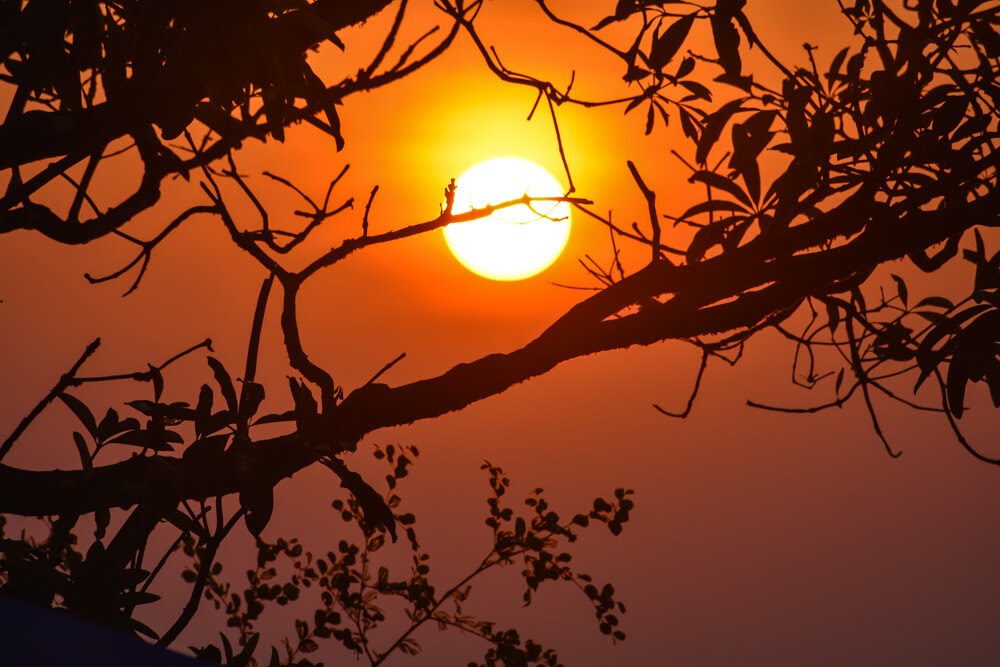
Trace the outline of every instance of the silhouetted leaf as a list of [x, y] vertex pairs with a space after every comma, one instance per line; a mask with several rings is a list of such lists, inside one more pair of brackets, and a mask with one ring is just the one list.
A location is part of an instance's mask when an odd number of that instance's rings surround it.
[[154, 391], [154, 400], [159, 401], [164, 389], [164, 380], [161, 371], [157, 368], [150, 365], [148, 369], [149, 376], [153, 385]]
[[98, 436], [98, 428], [95, 417], [88, 407], [81, 401], [75, 397], [65, 392], [63, 392], [58, 395], [63, 402], [74, 414], [90, 435], [95, 438]]
[[261, 425], [273, 423], [282, 423], [295, 421], [296, 417], [296, 412], [294, 410], [281, 413], [264, 415], [253, 422], [256, 425]]
[[209, 356], [207, 361], [212, 370], [228, 407], [233, 414], [237, 414], [238, 410], [237, 397], [231, 377], [221, 362], [216, 358]]
[[700, 202], [691, 207], [680, 216], [680, 219], [685, 220], [700, 214], [712, 212], [729, 212], [736, 211], [745, 213], [746, 209], [742, 205], [728, 200], [717, 199]]
[[623, 77], [623, 81], [630, 82], [638, 81], [648, 77], [652, 74], [649, 70], [631, 63]]
[[265, 392], [264, 388], [261, 384], [254, 382], [245, 382], [243, 388], [242, 402], [239, 408], [239, 419], [248, 421], [255, 415], [261, 403], [265, 397]]
[[850, 49], [849, 47], [845, 47], [838, 52], [833, 59], [827, 74], [827, 79], [832, 82], [839, 77], [840, 69], [843, 64]]
[[828, 302], [826, 306], [828, 318], [828, 325], [830, 329], [831, 335], [835, 334], [841, 321], [841, 316], [840, 309], [834, 304]]
[[638, 0], [618, 0], [614, 14], [604, 18], [595, 25], [591, 30], [599, 30], [611, 24], [625, 19], [638, 9], [639, 5]]
[[690, 264], [700, 261], [704, 256], [713, 246], [722, 244], [725, 239], [726, 226], [725, 222], [718, 221], [705, 226], [698, 230], [688, 247], [686, 254], [686, 261]]
[[712, 187], [723, 190], [734, 197], [747, 206], [751, 206], [752, 202], [746, 193], [735, 183], [731, 180], [720, 174], [706, 170], [701, 170], [696, 172], [689, 178], [689, 182], [702, 182]]
[[683, 44], [689, 33], [695, 18], [695, 14], [691, 14], [677, 20], [666, 29], [662, 35], [656, 34], [649, 53], [649, 63], [652, 68], [660, 70], [671, 61]]
[[695, 66], [695, 60], [691, 57], [685, 57], [681, 63], [674, 78], [681, 79], [693, 72]]
[[743, 98], [738, 98], [727, 103], [707, 117], [701, 137], [698, 142], [696, 161], [700, 164], [706, 163], [709, 152], [719, 138], [725, 126], [733, 115], [742, 109]]
[[131, 617], [128, 622], [131, 629], [153, 640], [159, 639], [159, 635], [152, 629], [143, 623]]
[[950, 310], [954, 308], [954, 304], [947, 298], [940, 296], [933, 296], [933, 295], [923, 299], [918, 303], [916, 304], [915, 308], [926, 307], [934, 307], [946, 310]]
[[897, 275], [891, 273], [891, 278], [895, 281], [900, 299], [904, 307], [907, 307], [908, 299], [908, 289], [903, 279]]
[[687, 137], [693, 141], [698, 141], [698, 130], [692, 117], [682, 106], [678, 111], [679, 111], [681, 121], [682, 129], [686, 137]]
[[740, 37], [732, 19], [723, 15], [717, 11], [711, 18], [710, 22], [717, 53], [721, 64], [730, 82], [738, 81], [741, 74], [742, 65], [739, 52]]
[[73, 434], [74, 443], [78, 451], [79, 456], [82, 465], [85, 470], [92, 470], [92, 461], [87, 444], [82, 434], [78, 432], [74, 431]]
[[679, 84], [680, 85], [692, 93], [691, 97], [697, 99], [702, 99], [708, 101], [712, 101], [712, 95], [710, 90], [702, 84], [695, 81], [680, 81]]
[[240, 505], [245, 511], [244, 519], [249, 532], [255, 536], [259, 536], [270, 520], [273, 510], [273, 489], [271, 485], [261, 479], [252, 479], [241, 491], [239, 495]]

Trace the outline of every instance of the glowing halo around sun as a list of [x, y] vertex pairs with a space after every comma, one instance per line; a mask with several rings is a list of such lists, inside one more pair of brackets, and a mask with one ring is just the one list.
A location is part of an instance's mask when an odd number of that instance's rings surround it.
[[[500, 210], [483, 219], [449, 225], [443, 231], [449, 249], [462, 265], [474, 273], [493, 280], [504, 281], [522, 280], [538, 274], [550, 266], [559, 256], [565, 247], [570, 233], [570, 205], [565, 202], [537, 202], [531, 206], [520, 205]], [[566, 191], [553, 176], [537, 164], [521, 158], [503, 157], [477, 163], [456, 180], [456, 195], [453, 213], [458, 214], [488, 205], [516, 199], [526, 194], [535, 197], [561, 197]]]

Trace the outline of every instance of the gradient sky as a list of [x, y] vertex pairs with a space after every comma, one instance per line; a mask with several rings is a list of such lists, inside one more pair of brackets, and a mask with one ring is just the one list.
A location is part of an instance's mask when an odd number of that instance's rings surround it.
[[[578, 567], [614, 584], [629, 608], [623, 622], [629, 639], [614, 648], [599, 633], [586, 600], [558, 587], [542, 591], [533, 607], [522, 611], [513, 571], [486, 582], [471, 601], [555, 648], [567, 665], [693, 665], [992, 664], [1000, 648], [995, 622], [1000, 615], [1000, 541], [992, 517], [1000, 502], [996, 470], [974, 461], [953, 441], [943, 418], [878, 403], [888, 437], [904, 456], [887, 457], [859, 403], [811, 417], [752, 411], [745, 400], [805, 406], [829, 395], [795, 389], [790, 384], [791, 348], [768, 333], [752, 340], [744, 361], [734, 370], [713, 362], [691, 417], [682, 422], [658, 415], [650, 405], [683, 406], [697, 367], [698, 352], [676, 342], [577, 360], [459, 413], [370, 436], [368, 441], [414, 443], [424, 454], [407, 489], [442, 584], [474, 565], [486, 550], [484, 458], [509, 469], [517, 496], [542, 485], [557, 506], [575, 512], [621, 485], [636, 489], [635, 517], [617, 541], [595, 530], [578, 546]], [[233, 248], [218, 220], [199, 217], [164, 243], [138, 293], [121, 300], [126, 282], [89, 287], [82, 274], [116, 269], [130, 249], [113, 238], [78, 248], [58, 247], [34, 235], [11, 235], [0, 246], [0, 364], [4, 378], [0, 422], [9, 431], [96, 335], [105, 340], [89, 371], [137, 370], [210, 335], [221, 359], [239, 366], [262, 271]], [[442, 372], [457, 363], [527, 343], [581, 295], [550, 284], [586, 282], [575, 260], [587, 252], [609, 258], [605, 230], [577, 217], [567, 254], [542, 276], [512, 284], [474, 277], [451, 259], [439, 233], [367, 251], [319, 275], [304, 288], [300, 322], [309, 354], [350, 390], [402, 351], [409, 356], [384, 379], [392, 385]], [[239, 161], [243, 172], [275, 171], [317, 195], [346, 162], [353, 168], [334, 196], [357, 198], [356, 210], [328, 224], [316, 246], [358, 233], [362, 205], [373, 185], [380, 185], [372, 227], [385, 230], [435, 217], [445, 183], [479, 160], [508, 154], [531, 159], [562, 176], [548, 115], [525, 121], [534, 95], [493, 80], [464, 37], [451, 51], [428, 69], [384, 90], [350, 99], [342, 111], [347, 150], [337, 155], [332, 142], [303, 127], [290, 132], [286, 144], [248, 145]], [[632, 158], [658, 192], [662, 211], [681, 212], [696, 195], [669, 149], [681, 145], [677, 123], [644, 139], [641, 112], [622, 118], [620, 110], [560, 109], [559, 118], [578, 191], [622, 221], [643, 220], [643, 209], [624, 164]], [[619, 87], [621, 71], [565, 32], [551, 29], [530, 0], [494, 0], [483, 9], [482, 33], [509, 65], [564, 84], [576, 67], [580, 95], [605, 96]], [[749, 10], [760, 35], [782, 58], [800, 63], [802, 41], [817, 44], [826, 63], [851, 34], [832, 1], [753, 0]], [[299, 535], [307, 545], [325, 551], [343, 528], [327, 510], [336, 486], [328, 472], [307, 470], [279, 486], [275, 516], [264, 537]], [[8, 463], [39, 468], [74, 465], [65, 419], [55, 414], [33, 427]], [[326, 50], [315, 56], [318, 71], [330, 82], [375, 50], [389, 15], [347, 34], [349, 63]], [[276, 390], [268, 405], [284, 408], [287, 365], [273, 310], [266, 326], [260, 377]], [[475, 656], [476, 642], [431, 630], [419, 637], [427, 650], [414, 665], [461, 664]], [[170, 183], [160, 205], [132, 226], [145, 237], [199, 196], [196, 185]], [[996, 416], [978, 384], [963, 424], [972, 442], [995, 442]], [[167, 398], [185, 401], [209, 375], [200, 359], [189, 359], [171, 377]], [[590, 25], [609, 11], [613, 2], [553, 2], [553, 7]], [[213, 639], [218, 626], [206, 609], [177, 646]], [[923, 296], [962, 277], [954, 270], [930, 281], [914, 276], [910, 294]], [[292, 201], [257, 175], [251, 180], [279, 211]], [[123, 168], [100, 183], [110, 197], [135, 175]], [[428, 2], [417, 2], [411, 34], [434, 18]], [[85, 395], [100, 406], [127, 397], [105, 387]], [[273, 617], [267, 642], [292, 631], [290, 619]], [[229, 548], [238, 564], [249, 538], [240, 533]], [[247, 216], [251, 211], [233, 196], [234, 209]], [[891, 271], [912, 276], [902, 262]], [[890, 282], [884, 270], [871, 283]]]

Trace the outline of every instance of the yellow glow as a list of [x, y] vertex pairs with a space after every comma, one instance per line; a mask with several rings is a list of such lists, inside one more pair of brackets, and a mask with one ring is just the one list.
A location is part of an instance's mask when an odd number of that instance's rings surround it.
[[[449, 249], [462, 265], [478, 275], [494, 280], [509, 281], [525, 279], [542, 272], [558, 258], [568, 241], [570, 230], [570, 206], [564, 202], [539, 202], [532, 207], [520, 205], [499, 211], [481, 220], [450, 225], [443, 230]], [[525, 194], [536, 197], [560, 197], [566, 192], [553, 176], [536, 164], [524, 159], [505, 157], [484, 161], [470, 168], [456, 182], [457, 190], [453, 213], [459, 213], [518, 198]]]

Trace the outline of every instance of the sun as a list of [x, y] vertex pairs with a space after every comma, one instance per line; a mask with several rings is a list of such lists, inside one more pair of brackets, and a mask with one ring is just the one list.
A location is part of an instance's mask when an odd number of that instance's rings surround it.
[[[521, 205], [501, 210], [484, 219], [449, 225], [443, 231], [448, 247], [461, 264], [474, 273], [493, 280], [504, 281], [522, 280], [540, 274], [557, 259], [567, 244], [570, 232], [570, 205], [565, 202], [538, 202], [531, 206]], [[537, 164], [521, 158], [501, 157], [477, 163], [456, 180], [456, 196], [453, 212], [458, 213], [518, 198], [526, 194], [537, 197], [561, 197], [566, 191], [551, 174]]]

